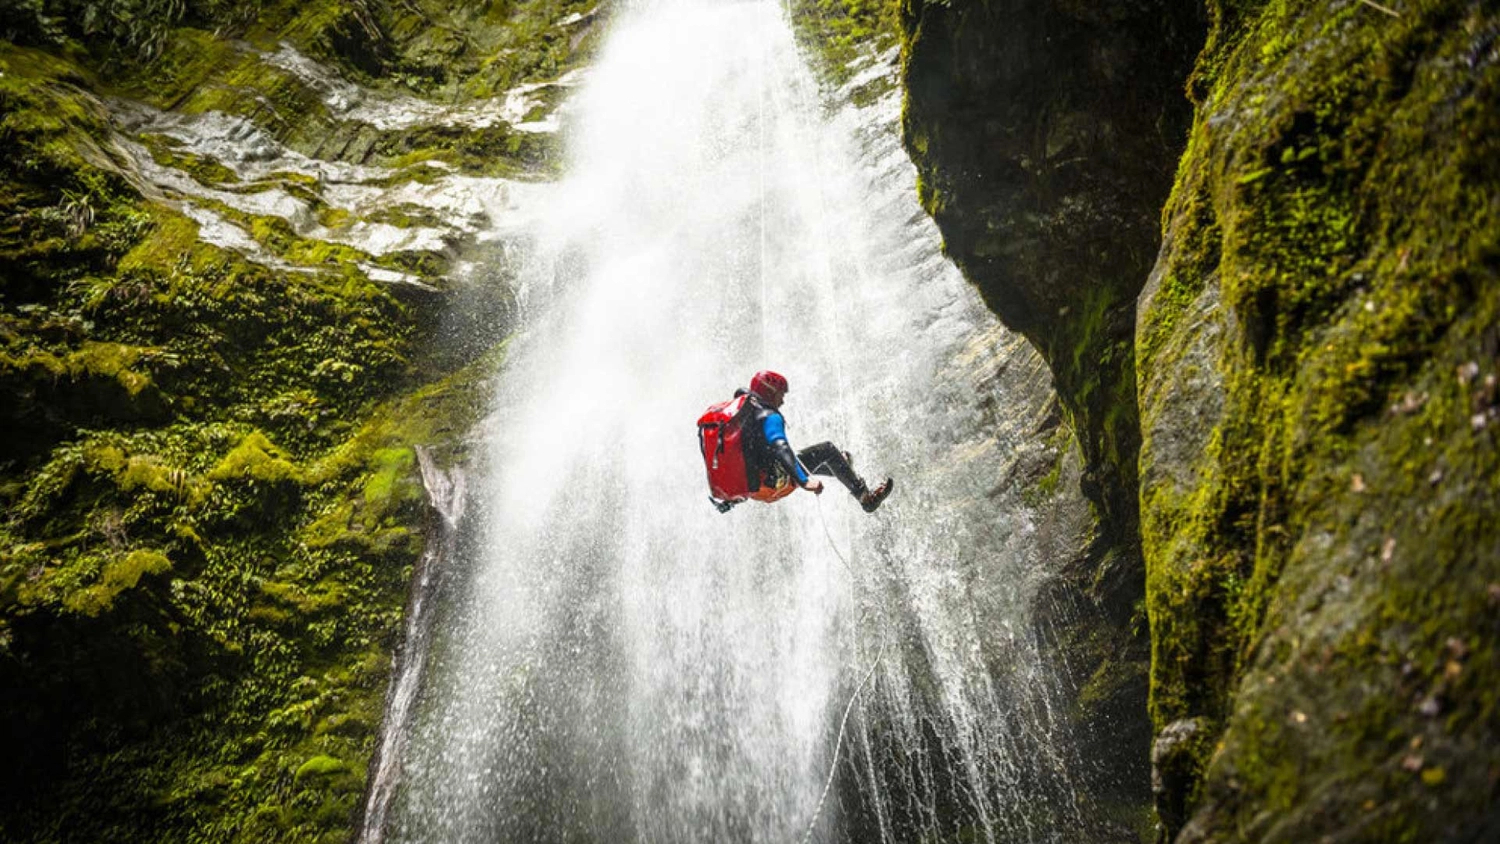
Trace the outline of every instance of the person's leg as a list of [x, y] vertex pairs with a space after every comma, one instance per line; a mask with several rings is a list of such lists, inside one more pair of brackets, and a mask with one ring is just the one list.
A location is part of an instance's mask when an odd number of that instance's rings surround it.
[[808, 473], [835, 477], [856, 497], [864, 496], [868, 490], [865, 483], [854, 471], [847, 455], [830, 442], [822, 442], [801, 450], [796, 455]]

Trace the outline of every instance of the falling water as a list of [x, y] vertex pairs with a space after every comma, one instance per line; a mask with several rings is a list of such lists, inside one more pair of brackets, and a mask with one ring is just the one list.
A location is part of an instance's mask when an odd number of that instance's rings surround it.
[[[1050, 703], [1056, 682], [1036, 643], [1028, 608], [1044, 573], [1027, 508], [997, 492], [999, 473], [1048, 399], [1034, 355], [996, 323], [940, 252], [937, 234], [915, 203], [914, 177], [895, 136], [896, 94], [829, 114], [776, 2], [644, 4], [623, 15], [573, 106], [572, 161], [540, 228], [538, 256], [525, 274], [528, 319], [501, 377], [450, 591], [440, 614], [385, 836], [388, 841], [684, 842], [895, 841], [941, 836], [1010, 841], [1060, 841], [1088, 809], [1071, 780], [1076, 766]], [[722, 516], [708, 504], [693, 422], [706, 405], [724, 398], [762, 367], [790, 377], [786, 414], [795, 447], [829, 438], [851, 452], [866, 477], [896, 476], [897, 492], [877, 515], [865, 515], [835, 483], [820, 499], [801, 492], [776, 505], [748, 504]], [[1002, 360], [1032, 385], [1013, 394], [991, 374]], [[869, 79], [889, 73], [889, 55], [871, 66]], [[840, 717], [852, 701], [847, 731], [838, 747]]]

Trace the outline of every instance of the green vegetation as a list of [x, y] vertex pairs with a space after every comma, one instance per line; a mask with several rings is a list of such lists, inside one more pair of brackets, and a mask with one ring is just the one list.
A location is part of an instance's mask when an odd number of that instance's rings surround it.
[[[7, 838], [46, 837], [47, 817], [69, 815], [101, 836], [260, 841], [345, 836], [379, 718], [389, 651], [420, 542], [423, 494], [414, 474], [413, 444], [455, 442], [483, 406], [482, 376], [497, 364], [493, 357], [402, 397], [381, 401], [381, 395], [414, 383], [408, 357], [420, 350], [411, 313], [369, 283], [281, 277], [221, 255], [217, 262], [130, 271], [130, 299], [103, 313], [87, 308], [94, 285], [60, 284], [63, 295], [37, 304], [21, 320], [7, 313], [8, 360], [90, 361], [83, 370], [115, 375], [148, 362], [166, 417], [151, 424], [71, 429], [55, 412], [79, 386], [63, 376], [49, 395], [29, 397], [12, 410], [22, 418], [51, 414], [46, 440], [6, 444], [12, 468], [2, 494], [10, 518], [0, 530], [0, 691], [16, 718], [5, 725], [7, 746], [45, 763], [42, 772], [12, 766], [6, 788]], [[83, 352], [34, 349], [48, 333], [33, 326], [86, 323], [90, 335], [147, 340], [158, 353], [149, 359], [135, 347], [86, 341]], [[345, 769], [304, 761], [337, 755]]]
[[899, 36], [898, 17], [898, 3], [894, 0], [794, 0], [788, 6], [793, 27], [800, 45], [815, 57], [818, 68], [828, 79], [841, 84], [851, 77], [850, 63], [862, 56], [875, 54], [895, 45]]
[[[553, 81], [592, 56], [604, 27], [597, 0], [532, 0], [528, 2], [443, 2], [439, 0], [262, 0], [242, 4], [219, 0], [0, 0], [0, 37], [70, 58], [79, 66], [105, 71], [109, 91], [161, 108], [193, 113], [216, 111], [247, 118], [293, 149], [316, 157], [399, 168], [434, 160], [480, 175], [533, 176], [556, 168], [558, 153], [551, 135], [515, 131], [502, 124], [479, 127], [437, 124], [387, 131], [330, 112], [317, 81], [308, 79], [266, 58], [288, 44], [380, 95], [422, 97], [449, 105], [498, 96], [521, 84]], [[556, 104], [559, 94], [546, 89], [537, 93], [544, 110]], [[76, 68], [86, 86], [104, 92], [99, 79]], [[192, 169], [194, 176], [223, 176], [222, 172]]]
[[[0, 492], [9, 518], [0, 531], [0, 692], [7, 704], [6, 745], [42, 768], [9, 767], [5, 791], [6, 839], [47, 838], [48, 818], [72, 816], [72, 833], [171, 840], [342, 840], [360, 792], [384, 690], [384, 675], [424, 517], [411, 446], [456, 440], [482, 406], [481, 376], [496, 364], [492, 358], [399, 398], [382, 397], [416, 388], [423, 327], [389, 292], [361, 280], [276, 274], [203, 246], [154, 265], [147, 228], [125, 271], [111, 276], [79, 275], [65, 249], [23, 268], [47, 279], [51, 294], [4, 313], [4, 370], [17, 400], [8, 407], [18, 433], [4, 444], [8, 478]], [[320, 754], [346, 760], [347, 772], [303, 764]], [[155, 394], [153, 415], [140, 414], [138, 397]]]
[[[300, 236], [284, 221], [203, 202], [301, 272], [271, 268], [199, 241], [199, 225], [149, 188], [118, 150], [109, 96], [189, 113], [219, 110], [244, 118], [306, 155], [396, 167], [392, 181], [431, 178], [434, 160], [474, 173], [532, 174], [551, 165], [551, 141], [498, 126], [383, 132], [331, 112], [313, 82], [266, 60], [285, 41], [382, 97], [431, 97], [451, 103], [553, 78], [585, 59], [597, 38], [597, 15], [556, 23], [593, 5], [565, 0], [520, 3], [336, 0], [228, 3], [217, 0], [0, 0], [0, 260], [0, 507], [0, 736], [11, 761], [0, 775], [0, 839], [26, 840], [345, 841], [359, 806], [412, 566], [420, 553], [427, 516], [414, 449], [423, 445], [444, 464], [462, 458], [462, 438], [486, 405], [485, 383], [501, 360], [507, 291], [471, 292], [488, 330], [451, 340], [441, 295], [372, 283], [354, 264], [364, 261], [438, 280], [447, 258], [415, 251], [376, 258], [349, 247]], [[360, 221], [323, 203], [310, 177], [286, 172], [246, 185], [222, 162], [188, 153], [162, 135], [142, 138], [155, 161], [225, 191], [281, 190], [306, 202], [322, 224], [339, 231]], [[422, 225], [422, 209], [388, 207], [378, 217], [394, 225]]]
[[1153, 647], [1151, 708], [1158, 730], [1181, 718], [1202, 717], [1214, 739], [1199, 744], [1191, 776], [1172, 799], [1197, 811], [1198, 841], [1272, 837], [1298, 841], [1357, 827], [1368, 840], [1460, 840], [1476, 836], [1490, 800], [1500, 656], [1493, 647], [1497, 581], [1495, 402], [1495, 326], [1500, 323], [1500, 145], [1500, 67], [1493, 49], [1500, 20], [1481, 3], [1427, 2], [1402, 5], [1396, 18], [1366, 5], [1281, 1], [1212, 4], [1214, 33], [1189, 85], [1199, 112], [1168, 207], [1160, 284], [1148, 292], [1138, 347], [1143, 418], [1142, 517]]
[[255, 19], [263, 4], [263, 0], [0, 0], [0, 18], [6, 21], [0, 35], [6, 39], [61, 44], [70, 39], [98, 40], [107, 49], [124, 57], [147, 60], [159, 54], [176, 25], [187, 24], [206, 28], [229, 25], [243, 25]]
[[[1197, 52], [1196, 22], [1163, 4], [1158, 13], [1067, 5], [903, 2], [906, 144], [922, 175], [918, 192], [956, 260], [1002, 318], [1034, 341], [1051, 366], [1087, 463], [1083, 481], [1106, 529], [1095, 552], [1130, 571], [1129, 516], [1140, 513], [1151, 636], [1150, 709], [1157, 731], [1177, 740], [1163, 751], [1162, 820], [1189, 840], [1464, 840], [1480, 837], [1494, 784], [1500, 656], [1492, 646], [1500, 588], [1496, 559], [1497, 395], [1500, 139], [1500, 20], [1486, 3], [1438, 0], [1393, 3], [1394, 15], [1364, 3], [1281, 0], [1208, 3], [1209, 40], [1190, 75], [1179, 59]], [[1164, 216], [1164, 246], [1156, 264], [1137, 201], [1165, 183], [1159, 144], [1174, 144], [1172, 109], [1151, 99], [1184, 79], [1196, 112]], [[1118, 672], [1104, 660], [1078, 704], [1106, 697]], [[1126, 89], [1094, 71], [1140, 59]], [[1134, 437], [1141, 436], [1139, 507], [1133, 499]], [[1148, 275], [1138, 329], [1131, 308]], [[1087, 654], [1092, 643], [1083, 635], [1064, 647]]]
[[[285, 39], [369, 82], [386, 80], [421, 92], [486, 97], [529, 81], [552, 79], [569, 69], [597, 36], [592, 25], [598, 3], [591, 0], [532, 0], [525, 2], [414, 0], [23, 0], [0, 0], [0, 38], [31, 46], [87, 50], [116, 70], [167, 86], [142, 88], [160, 97], [180, 96], [205, 74], [222, 73], [231, 81], [248, 67], [235, 59], [236, 49], [220, 35], [238, 35], [260, 49], [272, 50]], [[258, 78], [254, 87], [267, 90]]]

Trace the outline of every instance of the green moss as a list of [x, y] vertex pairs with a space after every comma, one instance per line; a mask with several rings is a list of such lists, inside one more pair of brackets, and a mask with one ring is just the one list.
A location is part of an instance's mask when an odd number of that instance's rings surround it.
[[1038, 506], [1056, 494], [1062, 475], [1062, 459], [1060, 454], [1049, 471], [1023, 492], [1023, 500], [1030, 506]]
[[261, 432], [257, 431], [244, 438], [209, 474], [210, 479], [218, 481], [228, 480], [249, 479], [270, 483], [299, 482], [304, 478], [303, 471], [287, 460], [285, 452], [275, 447]]
[[155, 209], [150, 216], [152, 225], [151, 236], [144, 238], [133, 248], [122, 256], [117, 268], [123, 273], [138, 271], [170, 271], [180, 266], [185, 260], [193, 262], [194, 256], [205, 255], [201, 260], [207, 261], [209, 252], [198, 242], [198, 224], [181, 214], [163, 209]]
[[875, 54], [896, 44], [898, 33], [898, 3], [893, 0], [798, 0], [790, 5], [791, 20], [800, 45], [817, 58], [819, 69], [834, 83], [844, 83], [851, 75], [850, 64], [863, 55]]
[[[0, 520], [0, 696], [7, 704], [0, 740], [19, 761], [0, 772], [0, 812], [6, 840], [51, 840], [64, 817], [71, 835], [96, 840], [310, 841], [346, 838], [373, 749], [394, 641], [427, 516], [414, 451], [419, 444], [444, 464], [463, 457], [463, 434], [485, 408], [484, 387], [504, 351], [486, 357], [429, 341], [436, 323], [351, 267], [370, 255], [301, 237], [282, 223], [216, 209], [254, 234], [271, 253], [320, 272], [280, 272], [199, 241], [197, 223], [139, 187], [116, 153], [105, 96], [122, 96], [185, 111], [224, 110], [250, 120], [305, 154], [379, 163], [410, 156], [493, 173], [551, 160], [553, 141], [503, 130], [384, 133], [339, 121], [307, 85], [258, 56], [286, 40], [369, 87], [436, 93], [449, 102], [555, 76], [586, 56], [602, 27], [553, 23], [588, 4], [547, 0], [518, 5], [273, 0], [256, 7], [187, 1], [181, 18], [164, 17], [149, 62], [103, 34], [60, 28], [46, 51], [0, 43], [0, 330], [1, 445]], [[308, 176], [281, 174], [241, 185], [224, 163], [191, 156], [158, 136], [145, 141], [158, 162], [229, 191], [280, 189], [300, 197], [332, 228], [352, 219], [320, 203]], [[434, 255], [391, 255], [377, 261], [430, 274], [444, 269]], [[434, 178], [439, 170], [419, 165], [393, 174], [391, 182]], [[398, 207], [382, 215], [391, 224], [422, 224], [422, 216]], [[318, 758], [338, 760], [345, 769], [298, 773]], [[546, 30], [533, 46], [515, 42]]]
[[129, 492], [142, 489], [165, 496], [173, 497], [190, 507], [196, 507], [202, 503], [205, 485], [190, 478], [184, 470], [170, 465], [155, 455], [131, 456], [115, 474], [116, 480], [122, 491]]
[[402, 169], [433, 162], [449, 165], [463, 172], [478, 175], [534, 178], [540, 175], [556, 175], [560, 166], [561, 152], [558, 138], [552, 134], [513, 130], [503, 124], [490, 127], [470, 129], [459, 126], [420, 127], [396, 133], [383, 134], [372, 143], [370, 153], [373, 160], [391, 168]]
[[348, 228], [356, 222], [357, 218], [350, 212], [344, 209], [327, 206], [317, 208], [317, 219], [321, 225], [334, 230], [343, 230]]
[[78, 382], [100, 380], [115, 383], [130, 398], [137, 397], [151, 386], [151, 377], [138, 367], [143, 358], [151, 355], [152, 349], [115, 343], [86, 342], [79, 349], [60, 358], [47, 352], [36, 353], [23, 358], [0, 356], [0, 366], [17, 371], [32, 373], [39, 377], [56, 379], [63, 378]]
[[235, 61], [235, 48], [231, 42], [199, 29], [183, 28], [165, 33], [159, 56], [154, 61], [139, 65], [129, 64], [124, 77], [118, 80], [123, 93], [161, 108], [174, 108], [220, 68]]
[[297, 264], [347, 273], [357, 272], [355, 264], [371, 261], [371, 256], [361, 250], [338, 243], [302, 237], [296, 233], [289, 222], [280, 217], [250, 215], [216, 203], [215, 209], [227, 218], [243, 225], [255, 239], [277, 256]]
[[367, 504], [377, 504], [387, 502], [392, 498], [399, 480], [410, 473], [415, 463], [415, 455], [409, 448], [387, 448], [376, 451], [372, 458], [377, 468], [365, 483], [363, 494]]
[[[0, 526], [0, 690], [10, 714], [0, 739], [27, 761], [0, 774], [7, 840], [46, 840], [57, 817], [67, 816], [77, 835], [104, 840], [310, 840], [346, 832], [373, 744], [389, 663], [387, 649], [404, 605], [407, 575], [421, 548], [422, 496], [411, 459], [413, 444], [427, 443], [451, 460], [461, 446], [443, 443], [474, 417], [485, 368], [422, 390], [458, 357], [427, 357], [416, 316], [381, 287], [356, 276], [274, 272], [199, 242], [193, 221], [136, 195], [99, 152], [107, 127], [73, 64], [1, 46], [0, 113], [7, 149], [1, 194], [0, 376], [7, 394], [0, 506], [12, 517]], [[298, 766], [319, 754], [346, 761], [349, 770], [295, 789]], [[285, 252], [314, 261], [351, 260], [345, 251], [288, 241]]]
[[133, 368], [149, 350], [141, 347], [112, 343], [88, 342], [64, 360], [63, 367], [74, 378], [100, 377], [113, 379], [132, 397], [137, 396], [151, 384], [151, 377]]
[[[1335, 5], [1289, 2], [1214, 5], [1215, 31], [1191, 83], [1200, 111], [1166, 216], [1167, 244], [1138, 342], [1144, 426], [1142, 509], [1153, 647], [1151, 708], [1158, 727], [1187, 716], [1205, 716], [1219, 738], [1197, 760], [1202, 777], [1185, 786], [1204, 840], [1316, 838], [1357, 823], [1372, 840], [1423, 840], [1464, 835], [1484, 812], [1486, 788], [1476, 777], [1458, 784], [1448, 759], [1486, 759], [1495, 737], [1492, 687], [1500, 678], [1493, 652], [1462, 644], [1492, 611], [1487, 594], [1500, 572], [1478, 549], [1494, 546], [1496, 451], [1485, 433], [1494, 399], [1480, 384], [1492, 368], [1497, 283], [1495, 111], [1480, 106], [1500, 90], [1500, 71], [1492, 60], [1457, 68], [1500, 31], [1500, 20], [1476, 3], [1434, 2], [1390, 17], [1355, 3]], [[1178, 378], [1185, 366], [1213, 366], [1218, 385], [1198, 396]], [[1173, 424], [1199, 431], [1207, 447], [1183, 456]], [[1206, 321], [1187, 319], [1203, 296], [1219, 296], [1223, 306]], [[1195, 404], [1223, 408], [1197, 422], [1181, 415]], [[1420, 773], [1444, 770], [1436, 790]]]
[[154, 551], [138, 549], [104, 566], [97, 585], [71, 592], [63, 601], [64, 608], [72, 612], [95, 617], [110, 608], [120, 593], [135, 587], [142, 576], [162, 573], [171, 569], [171, 562], [165, 555]]
[[294, 782], [300, 784], [305, 779], [315, 779], [346, 771], [350, 768], [344, 761], [325, 755], [319, 755], [308, 760], [298, 767], [294, 776]]
[[148, 135], [141, 138], [157, 163], [187, 173], [201, 184], [218, 187], [233, 185], [241, 181], [236, 173], [219, 162], [177, 149], [174, 139], [159, 135]]
[[[499, 358], [492, 356], [440, 382], [361, 414], [366, 422], [312, 460], [300, 460], [262, 433], [233, 426], [186, 426], [135, 436], [104, 435], [68, 448], [29, 484], [26, 508], [43, 543], [8, 543], [0, 552], [0, 606], [45, 613], [49, 639], [67, 636], [67, 616], [113, 618], [135, 630], [137, 652], [121, 668], [150, 676], [154, 685], [178, 682], [187, 666], [161, 652], [156, 637], [170, 628], [173, 641], [207, 649], [210, 681], [197, 705], [172, 717], [173, 730], [149, 741], [127, 741], [74, 771], [80, 783], [51, 793], [47, 805], [69, 807], [111, 795], [94, 815], [103, 823], [151, 824], [162, 839], [206, 829], [278, 839], [342, 829], [361, 790], [363, 765], [372, 751], [388, 663], [383, 644], [399, 623], [407, 572], [420, 551], [421, 485], [415, 474], [414, 444], [429, 444], [440, 459], [454, 460], [463, 448], [459, 437], [484, 410], [483, 384]], [[161, 543], [150, 550], [100, 556], [89, 548], [122, 534]], [[326, 782], [316, 807], [284, 790], [311, 778]], [[308, 759], [322, 755], [341, 760], [345, 770], [295, 774]], [[329, 788], [343, 795], [337, 811], [319, 808]], [[11, 646], [38, 655], [39, 643], [22, 636]], [[94, 633], [89, 648], [130, 640]], [[135, 814], [142, 804], [166, 808], [148, 821]], [[266, 811], [279, 818], [273, 829], [259, 824]], [[86, 734], [72, 733], [68, 741], [90, 747]], [[164, 611], [155, 622], [128, 621]], [[290, 500], [274, 490], [298, 490]]]
[[430, 208], [408, 204], [400, 204], [379, 209], [367, 218], [371, 222], [388, 224], [401, 228], [415, 228], [439, 225], [442, 221]]

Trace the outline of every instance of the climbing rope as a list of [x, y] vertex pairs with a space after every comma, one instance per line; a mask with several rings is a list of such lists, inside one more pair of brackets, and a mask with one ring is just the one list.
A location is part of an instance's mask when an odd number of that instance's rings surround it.
[[835, 746], [834, 754], [825, 783], [817, 805], [801, 840], [802, 844], [806, 844], [810, 841], [832, 785], [837, 768], [842, 744], [852, 707], [865, 686], [871, 678], [883, 657], [888, 641], [883, 636], [880, 650], [859, 685], [851, 696], [844, 709]]
[[[842, 745], [853, 706], [881, 662], [889, 642], [888, 637], [882, 636], [880, 650], [847, 702], [842, 715], [828, 774], [817, 804], [801, 839], [801, 844], [807, 844], [811, 839], [830, 791], [838, 766]], [[815, 496], [818, 501], [817, 508], [824, 535], [835, 555], [854, 578], [854, 570], [836, 544], [827, 525], [821, 502], [821, 496]], [[855, 624], [856, 630], [861, 627], [869, 611], [867, 607]]]
[[817, 503], [817, 510], [824, 535], [831, 549], [852, 578], [856, 576], [854, 570], [845, 557], [839, 550], [829, 530], [821, 503], [821, 495], [814, 496]]

